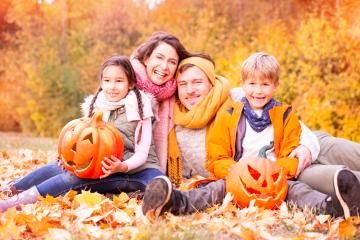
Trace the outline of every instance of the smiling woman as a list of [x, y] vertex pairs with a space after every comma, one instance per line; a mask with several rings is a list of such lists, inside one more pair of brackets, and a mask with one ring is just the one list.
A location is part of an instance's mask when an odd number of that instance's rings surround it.
[[165, 32], [155, 32], [141, 45], [136, 49], [131, 58], [131, 62], [136, 74], [136, 85], [142, 90], [152, 95], [156, 98], [158, 105], [154, 107], [154, 116], [159, 120], [155, 123], [153, 133], [157, 157], [159, 158], [161, 170], [165, 173], [167, 164], [168, 135], [173, 125], [172, 119], [173, 115], [172, 110], [175, 102], [176, 82], [174, 77], [178, 62], [190, 56], [190, 54], [184, 47], [176, 36]]
[[175, 49], [170, 45], [166, 43], [160, 43], [153, 51], [150, 55], [144, 62], [146, 66], [146, 71], [148, 75], [152, 82], [158, 85], [161, 85], [170, 80], [174, 76], [178, 63], [179, 57]]

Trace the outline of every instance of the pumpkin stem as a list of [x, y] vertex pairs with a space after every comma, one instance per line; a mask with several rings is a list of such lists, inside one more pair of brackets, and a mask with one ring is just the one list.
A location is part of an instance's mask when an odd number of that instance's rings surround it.
[[261, 148], [259, 152], [258, 157], [263, 158], [267, 158], [266, 153], [266, 151], [271, 149], [271, 147], [272, 149], [274, 145], [274, 141], [271, 141], [269, 145], [266, 145]]
[[95, 124], [95, 125], [101, 122], [102, 122], [103, 112], [99, 111], [100, 112], [95, 112], [93, 116], [92, 115], [91, 124]]

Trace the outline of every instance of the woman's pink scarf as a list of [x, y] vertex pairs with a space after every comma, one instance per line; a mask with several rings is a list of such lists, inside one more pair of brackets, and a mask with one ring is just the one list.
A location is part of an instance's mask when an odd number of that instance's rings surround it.
[[176, 84], [176, 80], [172, 79], [160, 86], [153, 83], [149, 78], [146, 72], [145, 66], [137, 59], [133, 56], [131, 56], [130, 60], [133, 67], [135, 71], [137, 79], [137, 86], [142, 90], [146, 92], [150, 93], [155, 96], [155, 97], [159, 103], [158, 111], [154, 110], [155, 117], [159, 120], [153, 128], [153, 137], [156, 151], [160, 166], [163, 172], [166, 173], [167, 162], [168, 146], [168, 135], [170, 131], [174, 125], [173, 120], [173, 109], [175, 102], [175, 94], [177, 85]]
[[157, 85], [152, 82], [149, 78], [146, 71], [145, 66], [137, 59], [133, 57], [131, 59], [131, 63], [135, 71], [137, 80], [137, 85], [139, 89], [153, 94], [159, 102], [163, 101], [171, 97], [175, 94], [176, 88], [176, 80], [173, 78], [161, 85]]

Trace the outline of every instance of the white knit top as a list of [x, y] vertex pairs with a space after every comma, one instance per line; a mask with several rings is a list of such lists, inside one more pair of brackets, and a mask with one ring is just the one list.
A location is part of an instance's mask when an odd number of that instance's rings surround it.
[[181, 152], [183, 171], [182, 169], [182, 174], [184, 178], [189, 178], [195, 175], [200, 175], [208, 178], [209, 174], [205, 167], [206, 151], [206, 127], [200, 129], [196, 129], [184, 128], [176, 124], [175, 129], [176, 137], [180, 152]]

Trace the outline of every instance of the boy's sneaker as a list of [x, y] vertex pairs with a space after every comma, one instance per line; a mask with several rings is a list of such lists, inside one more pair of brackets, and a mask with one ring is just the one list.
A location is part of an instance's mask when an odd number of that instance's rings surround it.
[[163, 176], [159, 176], [155, 178], [154, 179], [154, 180], [150, 182], [145, 191], [142, 206], [142, 211], [145, 216], [148, 211], [153, 210], [155, 211], [155, 215], [156, 217], [160, 216], [163, 212], [170, 208], [170, 202], [171, 195], [173, 191], [172, 185], [168, 177]]
[[335, 193], [331, 194], [331, 199], [327, 200], [327, 211], [331, 214], [336, 217], [344, 216], [346, 220], [351, 216], [358, 216], [360, 211], [360, 183], [356, 176], [348, 169], [343, 168], [336, 171], [334, 175], [334, 183]]

